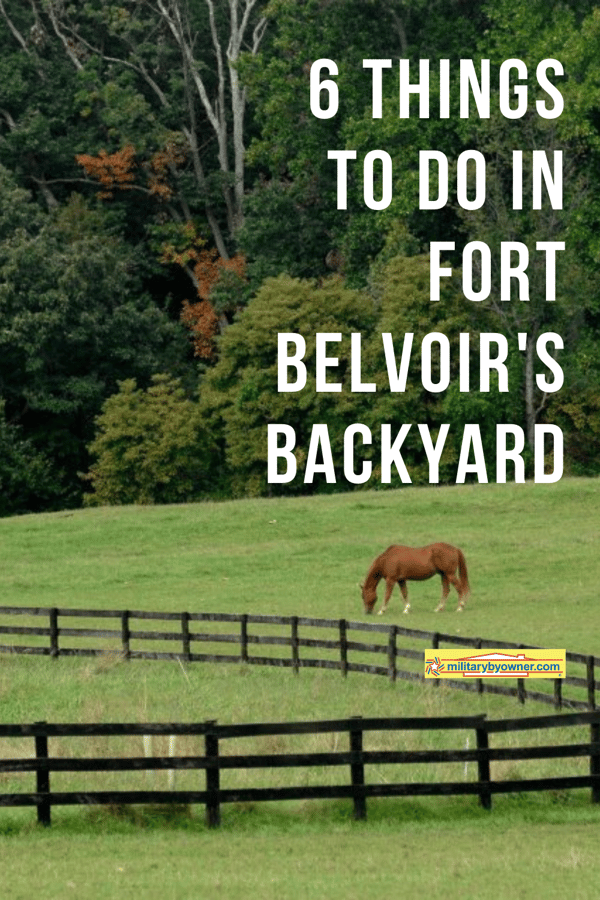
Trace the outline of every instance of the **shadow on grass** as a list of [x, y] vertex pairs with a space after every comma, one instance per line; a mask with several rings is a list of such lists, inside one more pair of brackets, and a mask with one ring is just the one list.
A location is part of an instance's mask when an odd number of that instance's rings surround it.
[[[355, 821], [351, 804], [344, 800], [224, 805], [221, 811], [221, 827], [211, 833], [301, 834], [359, 830], [369, 833], [387, 832], [396, 834], [405, 830], [502, 828], [510, 824], [533, 824], [600, 823], [600, 805], [592, 805], [587, 791], [549, 793], [537, 796], [517, 795], [494, 797], [492, 810], [484, 810], [473, 797], [425, 798], [416, 799], [380, 798], [367, 801], [367, 820]], [[4, 811], [0, 814], [0, 838], [58, 833], [97, 836], [105, 834], [134, 834], [145, 831], [209, 833], [203, 807], [177, 804], [158, 804], [139, 806], [115, 805], [73, 809], [59, 808], [52, 811], [52, 827], [46, 828], [37, 824], [34, 810]]]

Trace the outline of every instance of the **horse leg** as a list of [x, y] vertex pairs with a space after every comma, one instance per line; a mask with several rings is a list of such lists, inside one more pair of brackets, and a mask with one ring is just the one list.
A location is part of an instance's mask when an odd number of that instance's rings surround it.
[[378, 613], [381, 616], [385, 611], [389, 602], [395, 583], [395, 579], [391, 579], [387, 578], [386, 581], [386, 589], [384, 598], [383, 603]]
[[458, 596], [458, 600], [457, 611], [462, 611], [466, 602], [461, 591], [461, 581], [457, 577], [453, 575], [447, 576], [448, 580], [455, 588], [457, 592]]
[[457, 587], [458, 596], [458, 600], [457, 611], [463, 611], [466, 601], [465, 595], [461, 592], [460, 587]]
[[440, 602], [435, 611], [438, 612], [444, 610], [447, 598], [449, 594], [450, 586], [449, 580], [447, 575], [441, 572], [442, 586], [442, 593]]
[[410, 604], [408, 600], [408, 595], [406, 581], [404, 580], [399, 580], [398, 583], [402, 596], [405, 602], [405, 607], [403, 612], [407, 614], [410, 608]]

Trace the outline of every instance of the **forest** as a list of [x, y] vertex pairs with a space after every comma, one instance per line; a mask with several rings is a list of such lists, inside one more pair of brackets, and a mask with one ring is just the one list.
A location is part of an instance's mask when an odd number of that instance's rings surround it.
[[97, 504], [160, 503], [465, 481], [523, 480], [557, 469], [556, 452], [539, 443], [541, 434], [561, 437], [561, 473], [577, 476], [600, 474], [600, 6], [589, 0], [33, 0], [0, 2], [0, 516]]

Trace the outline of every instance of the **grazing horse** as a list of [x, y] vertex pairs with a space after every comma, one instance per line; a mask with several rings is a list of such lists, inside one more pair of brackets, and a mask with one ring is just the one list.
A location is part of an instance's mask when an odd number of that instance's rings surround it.
[[[451, 583], [456, 588], [458, 595], [458, 611], [462, 610], [469, 592], [469, 586], [466, 562], [463, 552], [458, 548], [446, 543], [435, 543], [421, 548], [414, 548], [398, 545], [391, 545], [373, 561], [361, 590], [365, 611], [371, 613], [377, 600], [376, 591], [379, 581], [385, 578], [386, 590], [382, 606], [379, 611], [380, 615], [385, 612], [395, 584], [398, 583], [405, 604], [404, 613], [408, 612], [410, 606], [406, 584], [407, 580], [426, 580], [438, 573], [442, 578], [442, 596], [436, 612], [444, 609]], [[459, 577], [455, 576], [458, 568]]]

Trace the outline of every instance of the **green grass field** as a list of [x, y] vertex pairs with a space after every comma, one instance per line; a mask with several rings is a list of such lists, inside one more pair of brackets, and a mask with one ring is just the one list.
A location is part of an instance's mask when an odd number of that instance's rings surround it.
[[491, 485], [421, 488], [292, 499], [252, 500], [184, 506], [107, 508], [0, 520], [2, 604], [261, 613], [279, 615], [295, 614], [354, 619], [364, 618], [357, 582], [362, 581], [374, 556], [391, 543], [422, 544], [444, 539], [465, 549], [473, 595], [464, 614], [455, 615], [455, 596], [450, 596], [446, 613], [434, 614], [440, 594], [439, 579], [409, 584], [412, 612], [403, 617], [400, 595], [396, 591], [384, 620], [415, 627], [561, 647], [588, 653], [598, 652], [595, 627], [598, 603], [596, 548], [600, 535], [600, 482], [568, 478], [555, 485]]
[[[412, 489], [280, 500], [260, 500], [172, 507], [98, 509], [0, 520], [2, 605], [85, 607], [262, 613], [365, 620], [358, 586], [374, 556], [390, 543], [422, 544], [443, 539], [464, 548], [473, 592], [467, 610], [457, 615], [452, 594], [445, 613], [434, 614], [440, 592], [439, 579], [409, 584], [412, 612], [404, 617], [397, 592], [383, 621], [420, 628], [599, 653], [595, 547], [600, 531], [600, 482], [566, 479], [555, 485], [500, 485]], [[186, 897], [371, 898], [395, 890], [402, 896], [529, 897], [539, 890], [552, 897], [592, 898], [600, 867], [596, 847], [600, 814], [582, 794], [495, 798], [492, 813], [480, 811], [474, 798], [372, 801], [367, 823], [353, 823], [347, 804], [334, 802], [225, 808], [220, 832], [207, 832], [200, 809], [180, 812], [56, 809], [50, 831], [39, 831], [33, 810], [0, 810], [0, 867], [5, 897]], [[1, 721], [179, 721], [217, 718], [220, 722], [339, 717], [353, 715], [456, 715], [486, 711], [490, 717], [521, 714], [516, 701], [423, 687], [360, 675], [305, 670], [297, 677], [285, 670], [192, 665], [185, 672], [178, 663], [123, 662], [110, 654], [94, 660], [5, 657], [0, 660]], [[527, 705], [527, 715], [549, 711]]]

